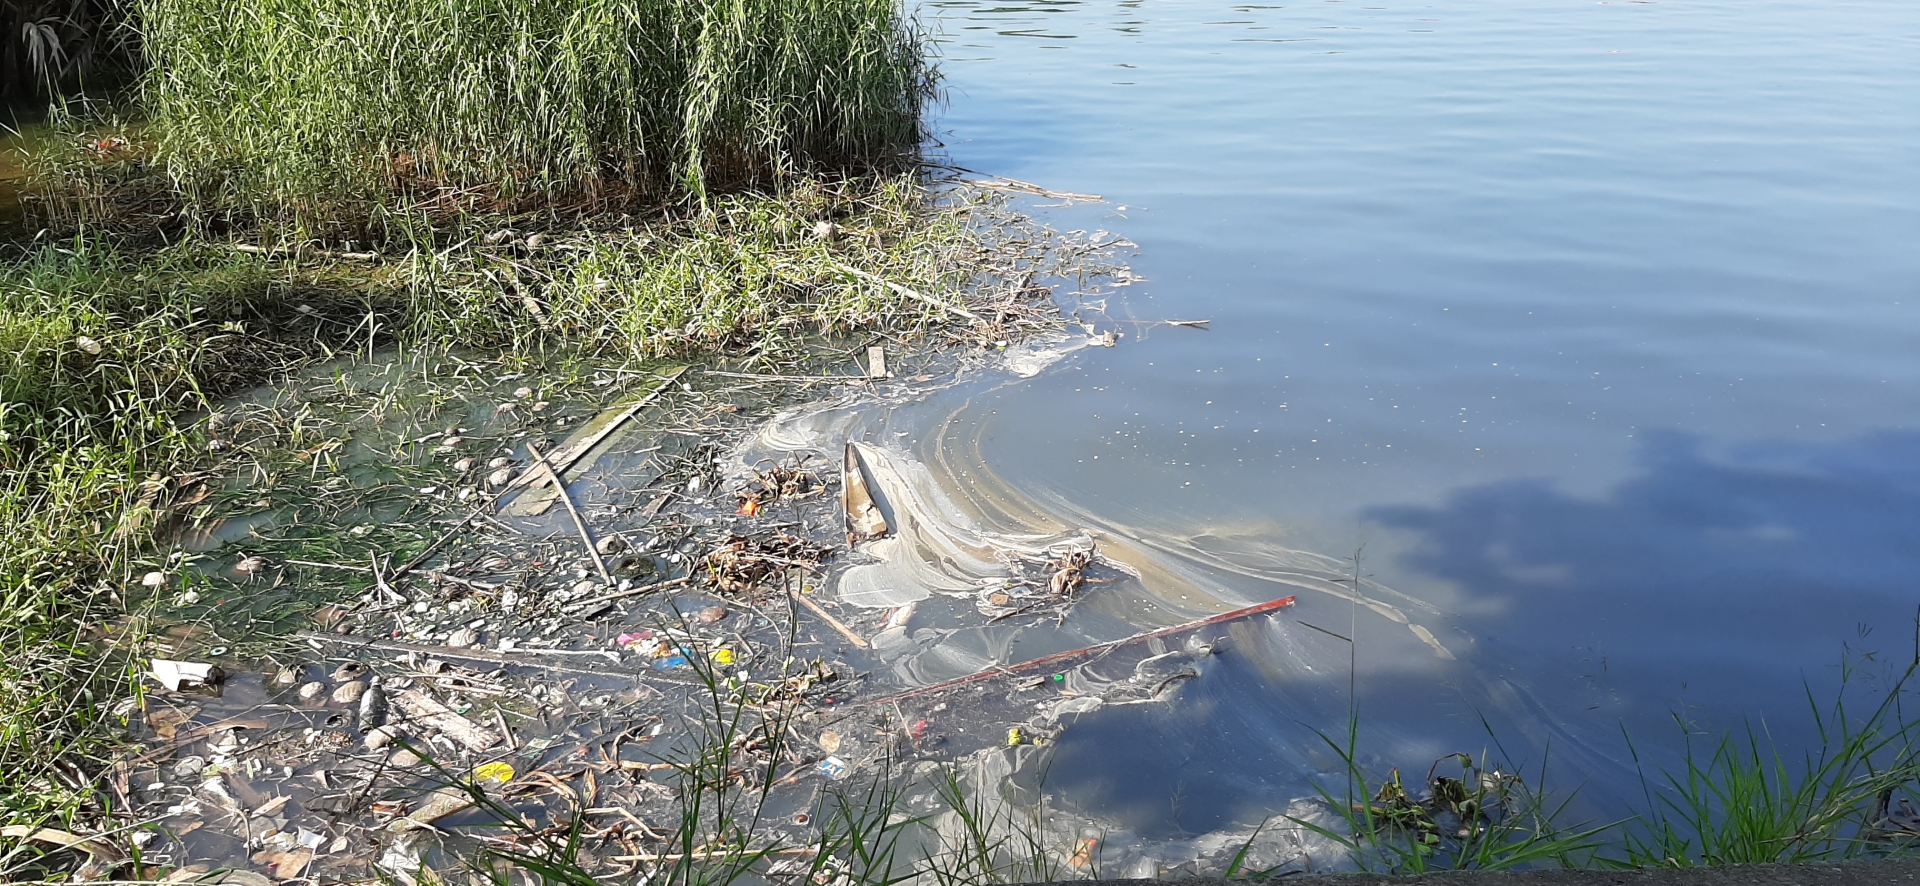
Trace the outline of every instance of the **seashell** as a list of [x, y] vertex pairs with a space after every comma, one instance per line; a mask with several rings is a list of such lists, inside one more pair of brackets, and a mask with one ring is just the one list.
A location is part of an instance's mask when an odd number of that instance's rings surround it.
[[400, 736], [400, 731], [398, 727], [393, 725], [383, 725], [368, 730], [365, 735], [364, 740], [365, 747], [370, 750], [376, 750], [387, 746]]
[[346, 662], [337, 667], [331, 674], [331, 678], [336, 681], [346, 681], [360, 678], [365, 675], [366, 669], [363, 664], [356, 662]]
[[448, 646], [455, 648], [469, 648], [479, 643], [479, 632], [470, 627], [464, 627], [451, 632], [446, 642]]
[[726, 609], [718, 606], [712, 606], [701, 609], [696, 615], [696, 621], [703, 626], [710, 626], [716, 624], [726, 618], [729, 613]]
[[534, 392], [532, 388], [527, 386], [523, 386], [518, 388], [513, 392], [513, 396], [519, 399], [527, 399], [533, 396]]
[[278, 669], [273, 678], [274, 685], [291, 686], [298, 682], [300, 674], [300, 668], [293, 666], [286, 666]]
[[512, 468], [502, 468], [490, 474], [487, 479], [488, 484], [495, 487], [502, 487], [509, 483], [514, 477], [514, 472]]
[[512, 463], [511, 459], [504, 457], [496, 457], [488, 461], [487, 466], [492, 469], [497, 469], [510, 467]]
[[463, 473], [471, 470], [475, 463], [475, 459], [468, 457], [463, 457], [453, 462], [453, 468], [457, 471]]
[[314, 701], [323, 696], [327, 690], [325, 685], [317, 681], [313, 681], [301, 685], [298, 690], [299, 697], [305, 701]]
[[334, 703], [345, 705], [357, 703], [366, 692], [368, 684], [362, 680], [354, 680], [338, 685], [333, 691], [331, 697]]
[[609, 535], [599, 540], [596, 545], [596, 550], [603, 555], [619, 553], [628, 546], [622, 537], [615, 535]]

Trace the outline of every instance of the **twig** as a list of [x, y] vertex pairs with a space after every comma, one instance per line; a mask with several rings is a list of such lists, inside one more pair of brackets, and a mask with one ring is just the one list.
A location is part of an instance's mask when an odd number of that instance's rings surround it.
[[545, 470], [554, 486], [559, 498], [571, 517], [601, 577], [606, 584], [611, 586], [614, 582], [582, 516], [573, 502], [564, 482], [559, 474], [546, 459], [535, 444], [529, 441], [526, 447], [538, 466]]
[[380, 572], [378, 555], [369, 551], [370, 563], [370, 571], [373, 576], [376, 588], [382, 592], [384, 601], [396, 603], [405, 603], [405, 598], [392, 588]]
[[488, 503], [470, 513], [455, 524], [412, 559], [397, 569], [391, 572], [389, 577], [393, 580], [397, 580], [418, 567], [440, 548], [457, 536], [485, 510], [496, 504], [506, 494], [505, 490], [495, 495]]
[[836, 267], [845, 272], [855, 276], [881, 285], [898, 293], [920, 301], [934, 307], [949, 311], [972, 321], [981, 321], [979, 316], [963, 308], [947, 304], [902, 285], [884, 279], [868, 272], [843, 264], [836, 263]]
[[238, 243], [228, 246], [235, 251], [276, 257], [285, 256], [298, 257], [303, 254], [321, 257], [365, 261], [376, 261], [381, 257], [379, 253], [371, 252], [348, 252], [317, 249], [270, 249], [253, 244]]
[[809, 598], [801, 594], [794, 594], [790, 593], [790, 597], [797, 600], [815, 614], [819, 616], [837, 631], [857, 647], [864, 649], [869, 648], [868, 642], [845, 624]]

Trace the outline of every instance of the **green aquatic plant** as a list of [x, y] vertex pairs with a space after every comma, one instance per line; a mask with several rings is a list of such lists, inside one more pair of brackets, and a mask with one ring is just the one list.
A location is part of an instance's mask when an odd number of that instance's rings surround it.
[[[1824, 709], [1811, 685], [1805, 688], [1806, 703], [1819, 742], [1795, 761], [1773, 741], [1763, 725], [1747, 724], [1743, 733], [1722, 735], [1702, 750], [1696, 739], [1697, 730], [1675, 715], [1685, 741], [1683, 768], [1652, 779], [1642, 774], [1647, 809], [1626, 831], [1625, 848], [1629, 865], [1679, 867], [1758, 863], [1789, 863], [1880, 855], [1904, 851], [1920, 836], [1920, 820], [1896, 821], [1888, 814], [1895, 795], [1908, 796], [1920, 779], [1920, 745], [1915, 744], [1915, 725], [1904, 712], [1903, 697], [1920, 666], [1920, 639], [1917, 635], [1914, 659], [1890, 681], [1863, 718], [1848, 707], [1849, 691], [1865, 678], [1856, 662], [1843, 662], [1840, 687]], [[1640, 752], [1626, 736], [1637, 764]]]
[[1383, 778], [1373, 779], [1359, 761], [1357, 721], [1351, 721], [1343, 739], [1321, 733], [1321, 738], [1342, 763], [1345, 778], [1338, 786], [1317, 785], [1321, 800], [1344, 828], [1290, 815], [1291, 822], [1341, 846], [1359, 867], [1397, 873], [1417, 873], [1443, 869], [1503, 870], [1543, 866], [1592, 867], [1609, 826], [1566, 826], [1562, 821], [1572, 797], [1555, 799], [1543, 788], [1547, 770], [1544, 756], [1533, 784], [1495, 763], [1488, 754], [1453, 753], [1435, 761], [1421, 783], [1410, 788], [1396, 768]]

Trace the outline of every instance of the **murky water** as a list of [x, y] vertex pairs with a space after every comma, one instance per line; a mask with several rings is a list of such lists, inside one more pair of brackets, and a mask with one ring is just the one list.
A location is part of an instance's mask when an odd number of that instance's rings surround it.
[[[1107, 229], [1139, 242], [1138, 283], [1111, 298], [1109, 314], [1138, 320], [1117, 349], [1087, 348], [1021, 384], [935, 395], [898, 446], [931, 466], [949, 493], [1021, 502], [1005, 511], [1038, 528], [1082, 527], [1184, 568], [1188, 583], [1147, 583], [1169, 614], [1269, 597], [1279, 576], [1307, 576], [1326, 586], [1167, 706], [1106, 710], [1069, 730], [1048, 777], [1063, 797], [1147, 831], [1199, 831], [1280, 809], [1323, 767], [1311, 729], [1338, 730], [1348, 698], [1345, 645], [1298, 622], [1346, 633], [1352, 616], [1330, 580], [1353, 568], [1409, 599], [1395, 606], [1434, 635], [1433, 646], [1387, 618], [1361, 619], [1358, 686], [1370, 752], [1415, 769], [1443, 752], [1488, 746], [1483, 714], [1513, 757], [1536, 764], [1550, 744], [1554, 771], [1601, 815], [1639, 797], [1621, 727], [1646, 744], [1678, 745], [1673, 710], [1720, 731], [1760, 718], [1789, 746], [1805, 737], [1802, 681], [1829, 688], [1845, 645], [1902, 661], [1911, 653], [1920, 543], [1920, 115], [1920, 14], [1905, 3], [1776, 4], [1635, 2], [1173, 4], [946, 2], [921, 8], [943, 36], [950, 105], [938, 122], [946, 153], [958, 165], [1107, 199], [1042, 210], [1060, 228]], [[1211, 319], [1206, 330], [1152, 325], [1153, 319]]]

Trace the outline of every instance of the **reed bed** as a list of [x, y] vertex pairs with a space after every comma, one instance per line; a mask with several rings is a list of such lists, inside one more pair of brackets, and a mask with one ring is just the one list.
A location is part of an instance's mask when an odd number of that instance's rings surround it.
[[261, 0], [137, 0], [148, 65], [140, 96], [167, 171], [195, 210], [216, 221], [240, 216], [290, 220], [306, 226], [357, 224], [379, 231], [392, 216], [417, 211], [549, 207], [591, 212], [694, 200], [746, 186], [771, 187], [800, 172], [870, 170], [894, 166], [914, 152], [921, 138], [920, 111], [934, 83], [920, 37], [895, 0]]

